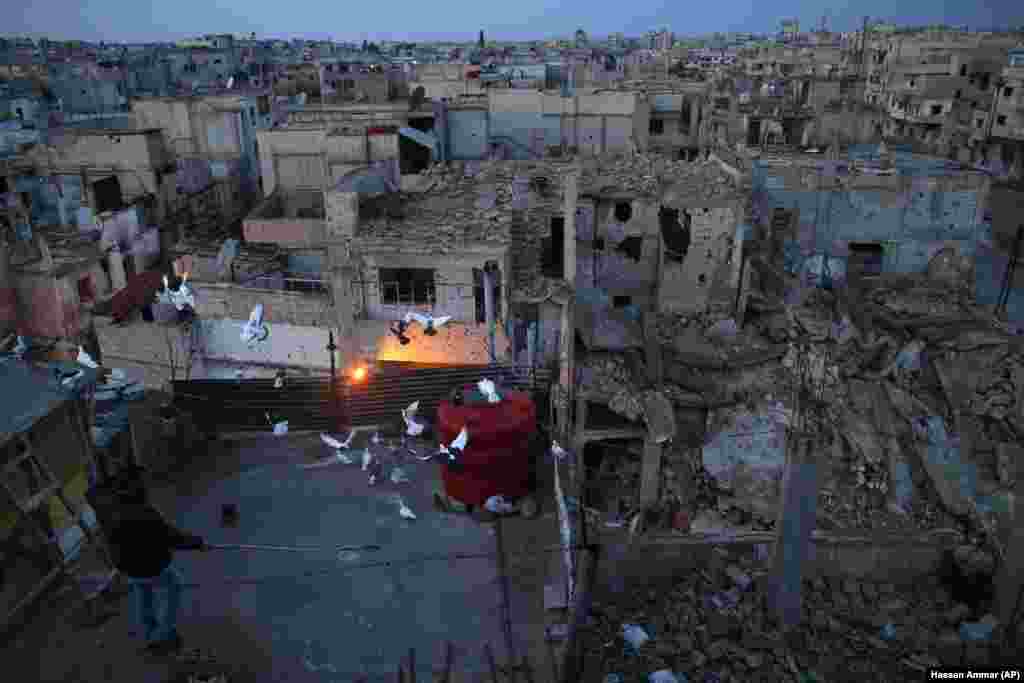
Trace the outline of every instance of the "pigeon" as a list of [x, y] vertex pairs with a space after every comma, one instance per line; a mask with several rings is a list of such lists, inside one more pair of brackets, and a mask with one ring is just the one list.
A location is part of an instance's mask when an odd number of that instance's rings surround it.
[[379, 445], [383, 442], [380, 436], [380, 433], [375, 431], [371, 437], [371, 443], [374, 445]]
[[369, 466], [369, 476], [368, 483], [372, 486], [384, 478], [384, 465], [377, 460], [374, 460]]
[[373, 456], [369, 449], [370, 448], [365, 448], [362, 457], [362, 470], [367, 471], [370, 465], [373, 460]]
[[416, 421], [415, 417], [418, 411], [419, 405], [419, 400], [411, 404], [405, 409], [401, 411], [402, 417], [406, 427], [406, 435], [415, 437], [419, 436], [423, 433], [425, 426], [421, 423]]
[[398, 513], [404, 518], [410, 520], [416, 520], [417, 516], [413, 512], [405, 503], [406, 502], [400, 500], [399, 503], [400, 508]]
[[95, 369], [99, 367], [97, 363], [92, 358], [84, 349], [81, 345], [79, 349], [76, 361], [80, 364], [90, 368]]
[[493, 404], [499, 402], [501, 399], [497, 392], [496, 387], [493, 381], [485, 378], [479, 381], [477, 384], [478, 390], [486, 397], [487, 402]]
[[407, 325], [414, 321], [420, 323], [424, 328], [424, 334], [428, 336], [433, 336], [437, 334], [437, 329], [452, 320], [452, 316], [433, 317], [429, 315], [425, 315], [413, 312], [408, 312], [403, 320]]
[[12, 352], [19, 357], [29, 350], [29, 347], [25, 340], [23, 336], [18, 335], [16, 344]]
[[355, 433], [351, 432], [348, 436], [345, 441], [339, 441], [325, 433], [321, 433], [321, 440], [329, 447], [335, 451], [335, 458], [343, 464], [352, 464], [353, 461], [346, 452], [348, 450]]
[[390, 332], [399, 340], [400, 346], [408, 345], [411, 341], [409, 337], [405, 333], [409, 324], [402, 320], [400, 320], [390, 327]]
[[275, 389], [282, 389], [284, 385], [284, 381], [285, 375], [284, 371], [280, 371], [275, 375], [274, 386]]
[[181, 311], [187, 308], [195, 309], [195, 298], [193, 292], [187, 283], [188, 274], [187, 272], [182, 275], [182, 281], [177, 290], [169, 290], [169, 298], [177, 310]]
[[459, 462], [458, 457], [462, 454], [468, 443], [468, 432], [465, 426], [463, 427], [454, 441], [447, 445], [442, 443], [438, 453], [431, 455], [418, 458], [422, 461], [434, 459], [439, 459], [444, 463], [451, 466], [458, 466]]
[[66, 387], [73, 385], [83, 374], [83, 373], [80, 369], [69, 376], [66, 377], [61, 380], [61, 384]]
[[248, 322], [243, 326], [241, 334], [241, 339], [251, 346], [258, 342], [265, 341], [269, 335], [269, 330], [268, 326], [264, 324], [263, 319], [264, 309], [262, 304], [257, 304], [251, 313]]
[[568, 452], [559, 445], [556, 441], [552, 441], [551, 453], [555, 458], [558, 462], [564, 461], [568, 456]]

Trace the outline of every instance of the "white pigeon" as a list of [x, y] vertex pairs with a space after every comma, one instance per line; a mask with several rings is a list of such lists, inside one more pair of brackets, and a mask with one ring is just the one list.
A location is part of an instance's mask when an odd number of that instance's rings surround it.
[[424, 461], [433, 459], [439, 456], [445, 456], [445, 461], [450, 464], [456, 463], [459, 455], [461, 455], [468, 443], [468, 432], [466, 427], [463, 427], [454, 441], [447, 445], [441, 443], [439, 452], [435, 455], [431, 455], [419, 458], [420, 460]]
[[405, 503], [404, 501], [399, 501], [399, 514], [404, 518], [410, 520], [416, 520], [417, 516], [413, 512]]
[[371, 443], [375, 445], [380, 445], [382, 442], [379, 432], [375, 431], [371, 437]]
[[276, 375], [274, 382], [274, 388], [279, 389], [283, 388], [284, 382], [284, 375]]
[[414, 419], [418, 411], [419, 405], [419, 400], [411, 404], [405, 409], [401, 411], [402, 417], [406, 426], [406, 435], [411, 436], [418, 436], [422, 434], [425, 428], [423, 424]]
[[493, 404], [499, 402], [501, 399], [497, 392], [496, 387], [493, 381], [485, 378], [479, 381], [477, 384], [478, 389], [486, 398], [489, 403]]
[[424, 329], [424, 334], [431, 336], [436, 335], [437, 329], [452, 320], [452, 316], [447, 316], [435, 317], [414, 312], [408, 312], [403, 320], [407, 324], [416, 321], [422, 325]]
[[12, 352], [18, 356], [22, 355], [29, 350], [29, 347], [25, 340], [23, 336], [18, 335], [16, 344]]
[[264, 308], [262, 304], [257, 304], [252, 311], [248, 321], [243, 327], [241, 333], [241, 340], [250, 345], [266, 340], [269, 335], [269, 330], [263, 321]]
[[568, 456], [568, 452], [559, 445], [557, 441], [552, 441], [551, 454], [559, 461], [564, 461]]
[[335, 451], [335, 458], [344, 464], [352, 464], [353, 460], [348, 456], [346, 452], [349, 448], [355, 433], [351, 432], [348, 436], [345, 441], [339, 441], [325, 433], [321, 433], [321, 439], [324, 443]]
[[95, 369], [99, 367], [92, 357], [86, 352], [82, 346], [79, 346], [79, 349], [76, 361], [80, 364], [90, 368]]
[[78, 370], [72, 375], [66, 378], [62, 381], [62, 385], [66, 387], [70, 386], [80, 378], [83, 374], [82, 370]]
[[488, 498], [485, 502], [485, 509], [492, 513], [500, 515], [506, 515], [515, 511], [515, 506], [507, 501], [502, 495], [496, 495]]
[[168, 294], [172, 304], [180, 311], [190, 308], [195, 309], [195, 299], [193, 291], [187, 284], [187, 272], [182, 276], [182, 281], [177, 290], [169, 290]]
[[362, 457], [362, 470], [367, 471], [373, 459], [373, 456], [369, 449], [370, 448], [365, 448]]

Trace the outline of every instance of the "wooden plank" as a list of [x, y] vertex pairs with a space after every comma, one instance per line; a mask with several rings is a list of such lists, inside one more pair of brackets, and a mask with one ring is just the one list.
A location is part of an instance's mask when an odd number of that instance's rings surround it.
[[642, 508], [655, 504], [658, 499], [661, 461], [664, 447], [649, 437], [644, 441], [644, 453], [642, 463], [640, 494], [640, 504]]

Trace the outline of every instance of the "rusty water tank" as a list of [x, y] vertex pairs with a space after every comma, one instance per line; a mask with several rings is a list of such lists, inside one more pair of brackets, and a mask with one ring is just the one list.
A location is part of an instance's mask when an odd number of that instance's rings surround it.
[[437, 408], [438, 437], [442, 443], [451, 443], [465, 426], [469, 436], [467, 446], [460, 459], [461, 466], [456, 468], [441, 464], [445, 493], [450, 497], [468, 505], [481, 505], [491, 496], [500, 495], [513, 500], [528, 494], [530, 485], [530, 448], [536, 429], [536, 405], [529, 395], [523, 392], [498, 390], [502, 401], [489, 405], [474, 385], [470, 384], [457, 389], [448, 399], [441, 402]]

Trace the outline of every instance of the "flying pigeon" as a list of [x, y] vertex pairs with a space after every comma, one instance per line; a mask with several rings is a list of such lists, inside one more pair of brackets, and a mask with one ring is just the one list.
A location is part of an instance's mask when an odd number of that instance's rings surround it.
[[369, 449], [370, 448], [365, 448], [362, 457], [362, 470], [367, 471], [370, 465], [373, 460], [373, 456]]
[[409, 344], [411, 340], [405, 333], [409, 324], [402, 320], [400, 320], [390, 327], [390, 331], [399, 341], [400, 345], [404, 346]]
[[438, 453], [431, 455], [418, 458], [423, 461], [439, 458], [446, 464], [452, 466], [458, 466], [459, 463], [458, 458], [462, 453], [468, 444], [468, 432], [465, 426], [463, 427], [454, 441], [447, 445], [442, 443]]
[[382, 480], [384, 476], [384, 465], [377, 460], [374, 460], [369, 467], [369, 478], [368, 482], [371, 486], [375, 485], [378, 481]]
[[400, 500], [399, 503], [400, 508], [398, 513], [404, 518], [410, 520], [416, 520], [417, 518], [413, 511], [404, 503], [406, 502]]
[[227, 80], [226, 87], [227, 89], [231, 89], [233, 87], [234, 83], [234, 77], [232, 76], [233, 77], [229, 77], [228, 82]]
[[[187, 272], [182, 275], [182, 281], [177, 290], [168, 290], [168, 295], [173, 305], [180, 311], [190, 308], [195, 309], [195, 299], [194, 294], [187, 283], [188, 275]], [[165, 287], [166, 285], [166, 275], [165, 277]]]
[[13, 350], [13, 353], [18, 356], [22, 356], [25, 352], [29, 350], [29, 347], [25, 340], [23, 336], [18, 335], [16, 345]]
[[405, 409], [401, 411], [402, 417], [406, 427], [406, 435], [411, 436], [418, 436], [422, 434], [425, 428], [423, 424], [414, 420], [419, 408], [419, 400], [411, 404]]
[[334, 450], [336, 459], [344, 464], [351, 464], [354, 462], [345, 451], [348, 451], [351, 443], [354, 436], [355, 432], [351, 432], [344, 441], [339, 441], [325, 433], [321, 433], [321, 439], [326, 445]]
[[83, 365], [92, 369], [98, 368], [98, 365], [84, 349], [82, 346], [80, 346], [76, 360], [79, 364]]
[[263, 319], [264, 308], [262, 304], [257, 304], [251, 313], [248, 322], [243, 326], [241, 334], [241, 339], [249, 345], [253, 345], [257, 342], [261, 342], [267, 339], [269, 335], [269, 328], [264, 324]]
[[420, 323], [424, 328], [424, 334], [428, 336], [433, 336], [437, 334], [437, 329], [452, 320], [452, 316], [444, 316], [436, 318], [429, 315], [425, 315], [413, 312], [408, 312], [403, 320], [407, 325], [414, 321]]
[[493, 404], [498, 402], [502, 399], [497, 392], [495, 385], [493, 381], [485, 378], [479, 381], [477, 384], [478, 389], [486, 398], [489, 403]]
[[285, 375], [283, 370], [276, 373], [274, 383], [274, 388], [279, 389], [283, 388]]
[[66, 377], [61, 380], [61, 384], [66, 387], [69, 387], [83, 375], [83, 373], [81, 370], [77, 370], [72, 374]]

